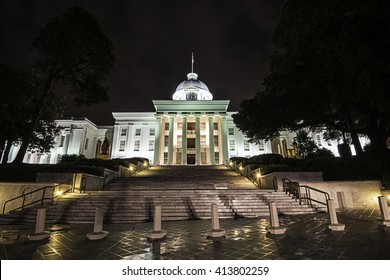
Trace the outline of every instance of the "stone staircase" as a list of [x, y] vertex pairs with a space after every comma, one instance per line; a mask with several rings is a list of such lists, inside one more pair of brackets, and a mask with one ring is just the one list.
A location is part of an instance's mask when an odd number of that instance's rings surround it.
[[[148, 171], [143, 171], [134, 177], [126, 177], [120, 178], [103, 191], [84, 193], [65, 194], [52, 205], [47, 205], [46, 223], [50, 224], [61, 223], [93, 223], [96, 206], [103, 208], [105, 223], [125, 223], [145, 221], [151, 221], [153, 216], [153, 205], [162, 205], [162, 221], [193, 219], [211, 219], [211, 204], [218, 204], [220, 218], [249, 218], [269, 216], [268, 201], [276, 201], [279, 212], [287, 215], [315, 213], [315, 210], [299, 203], [284, 193], [258, 189], [248, 180], [223, 166], [153, 166]], [[0, 216], [0, 224], [35, 223], [37, 208], [26, 208], [21, 211], [13, 212]]]

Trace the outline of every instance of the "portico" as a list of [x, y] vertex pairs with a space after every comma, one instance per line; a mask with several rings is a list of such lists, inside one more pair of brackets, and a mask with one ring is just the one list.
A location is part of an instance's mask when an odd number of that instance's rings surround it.
[[228, 155], [222, 151], [227, 150], [227, 140], [223, 135], [227, 135], [226, 124], [224, 128], [224, 123], [226, 119], [226, 112], [229, 100], [207, 101], [177, 101], [155, 100], [153, 102], [156, 109], [156, 124], [155, 145], [154, 162], [158, 164], [178, 165], [183, 164], [194, 164], [198, 165], [211, 164], [222, 164], [228, 161]]

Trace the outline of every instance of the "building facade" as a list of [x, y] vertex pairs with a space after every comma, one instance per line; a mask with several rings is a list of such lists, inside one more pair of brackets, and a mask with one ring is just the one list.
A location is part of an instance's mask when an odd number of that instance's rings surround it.
[[197, 165], [222, 164], [227, 162], [231, 156], [242, 156], [249, 157], [256, 154], [272, 152], [269, 144], [256, 145], [249, 142], [235, 127], [232, 117], [233, 112], [228, 112], [229, 100], [213, 100], [213, 96], [206, 84], [199, 80], [197, 73], [189, 73], [186, 80], [180, 83], [173, 95], [171, 100], [153, 100], [155, 112], [136, 113], [132, 112], [114, 112], [113, 116], [115, 120], [114, 133], [111, 152], [113, 158], [121, 158], [142, 156], [149, 159], [151, 163], [165, 165], [180, 165], [193, 164]]
[[[153, 100], [155, 112], [112, 112], [115, 122], [114, 126], [97, 126], [88, 119], [69, 119], [56, 121], [62, 130], [55, 140], [55, 145], [49, 154], [26, 153], [24, 163], [58, 163], [62, 155], [81, 154], [88, 158], [99, 158], [103, 159], [141, 157], [148, 158], [151, 164], [164, 165], [204, 165], [225, 164], [232, 157], [250, 157], [256, 155], [268, 153], [278, 153], [285, 157], [294, 157], [297, 152], [293, 145], [295, 133], [282, 132], [279, 138], [272, 141], [261, 141], [252, 144], [235, 126], [232, 116], [235, 112], [228, 112], [229, 100], [214, 100], [212, 94], [205, 83], [199, 80], [197, 73], [189, 73], [186, 80], [179, 84], [172, 96], [172, 100]], [[311, 136], [318, 146], [329, 149], [338, 157], [337, 141], [325, 141], [322, 133], [312, 133]], [[9, 155], [9, 161], [13, 160], [18, 148], [14, 146]], [[366, 141], [361, 138], [363, 146]], [[354, 155], [353, 144], [351, 150]]]

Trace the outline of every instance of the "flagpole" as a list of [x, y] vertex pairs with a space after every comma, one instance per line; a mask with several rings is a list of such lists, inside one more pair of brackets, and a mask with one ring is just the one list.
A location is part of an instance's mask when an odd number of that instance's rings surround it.
[[194, 56], [192, 51], [192, 62], [191, 73], [194, 73], [193, 68], [194, 60]]

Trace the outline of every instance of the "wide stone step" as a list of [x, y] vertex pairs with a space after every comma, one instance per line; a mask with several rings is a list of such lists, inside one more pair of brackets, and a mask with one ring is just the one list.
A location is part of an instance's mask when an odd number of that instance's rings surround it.
[[[47, 224], [62, 223], [93, 223], [97, 206], [103, 209], [105, 223], [124, 223], [149, 221], [153, 218], [153, 205], [162, 205], [162, 221], [194, 219], [211, 219], [211, 204], [218, 204], [219, 214], [220, 219], [245, 217], [249, 218], [269, 216], [268, 201], [275, 201], [279, 213], [287, 215], [294, 215], [314, 213], [316, 209], [310, 208], [306, 205], [300, 205], [296, 200], [282, 192], [266, 189], [258, 189], [248, 180], [223, 166], [158, 166], [139, 173], [134, 177], [119, 178], [114, 182], [107, 186], [104, 191], [93, 191], [85, 193], [66, 194], [55, 200], [53, 205], [47, 205], [46, 220]], [[37, 208], [31, 208], [0, 216], [0, 224], [21, 223], [35, 223]]]

